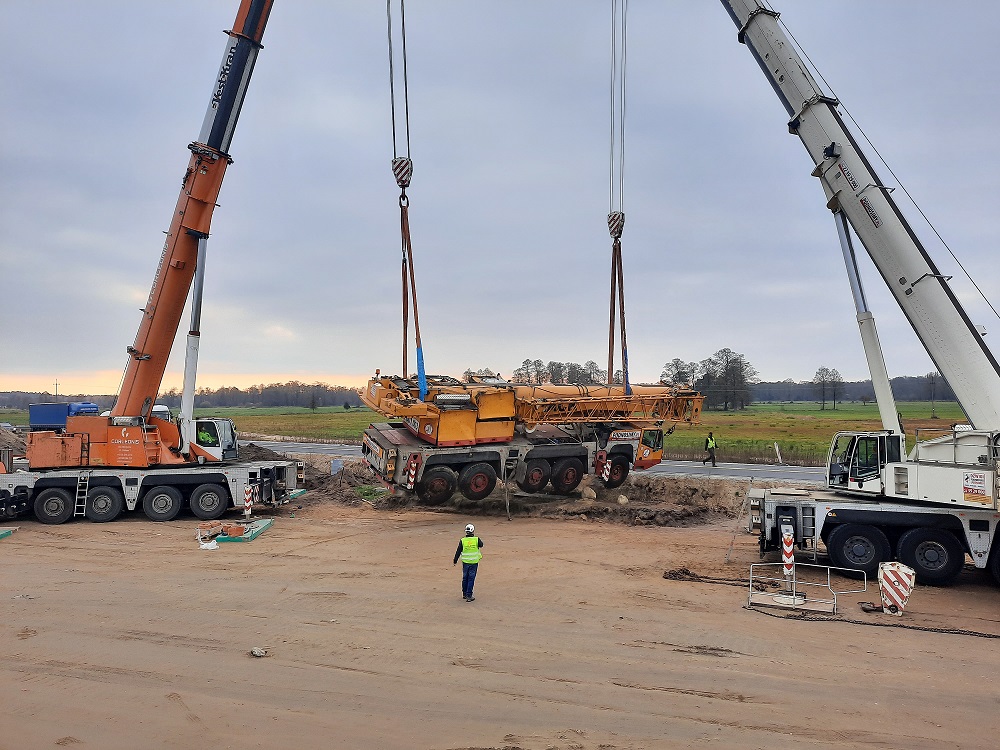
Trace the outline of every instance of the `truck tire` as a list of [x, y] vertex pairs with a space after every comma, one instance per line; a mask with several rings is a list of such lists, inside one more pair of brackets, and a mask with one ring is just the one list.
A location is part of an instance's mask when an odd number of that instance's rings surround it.
[[1000, 545], [999, 547], [996, 537], [994, 540], [994, 549], [988, 564], [989, 569], [996, 583], [1000, 586]]
[[458, 479], [458, 487], [464, 497], [472, 501], [479, 501], [490, 495], [496, 487], [497, 479], [496, 473], [492, 466], [487, 463], [481, 462], [468, 465], [461, 470]]
[[917, 582], [927, 585], [940, 586], [949, 585], [962, 570], [965, 562], [965, 552], [957, 538], [951, 532], [941, 529], [915, 528], [907, 531], [900, 537], [897, 549], [897, 559], [915, 570]]
[[576, 488], [582, 480], [585, 473], [584, 466], [580, 459], [573, 457], [566, 457], [554, 463], [551, 480], [552, 484], [557, 493], [567, 494]]
[[454, 471], [444, 466], [437, 466], [426, 469], [421, 479], [416, 485], [416, 493], [423, 502], [429, 505], [440, 505], [448, 501], [454, 493], [457, 487], [457, 479]]
[[227, 490], [223, 485], [212, 483], [206, 483], [195, 488], [190, 495], [189, 505], [193, 514], [201, 520], [215, 520], [222, 516], [229, 507], [229, 496]]
[[94, 486], [88, 491], [85, 509], [85, 514], [89, 521], [101, 523], [115, 520], [124, 511], [124, 497], [121, 490], [112, 486]]
[[610, 489], [614, 489], [622, 485], [627, 478], [629, 471], [629, 463], [627, 457], [620, 455], [615, 455], [610, 458], [610, 467], [609, 478], [602, 481], [606, 488]]
[[183, 503], [182, 496], [179, 490], [171, 486], [161, 485], [152, 488], [146, 492], [143, 498], [143, 511], [150, 520], [157, 521], [169, 521], [174, 519], [180, 511]]
[[864, 572], [869, 578], [877, 574], [879, 564], [890, 560], [892, 552], [886, 535], [877, 527], [860, 524], [844, 524], [833, 529], [827, 540], [828, 553], [835, 566]]
[[546, 459], [533, 459], [527, 462], [524, 477], [522, 480], [517, 481], [517, 486], [523, 491], [527, 493], [535, 493], [541, 491], [548, 483], [552, 473], [552, 466]]
[[39, 521], [46, 524], [61, 524], [73, 517], [75, 509], [73, 498], [70, 492], [61, 488], [49, 488], [41, 491], [34, 500], [34, 513]]

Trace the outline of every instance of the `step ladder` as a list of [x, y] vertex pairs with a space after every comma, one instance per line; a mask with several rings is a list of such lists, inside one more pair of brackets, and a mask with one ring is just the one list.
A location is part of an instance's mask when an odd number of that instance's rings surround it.
[[74, 518], [84, 516], [86, 512], [86, 506], [89, 487], [89, 483], [91, 472], [82, 472], [78, 477], [75, 501]]
[[806, 505], [802, 505], [801, 510], [801, 549], [811, 549], [813, 562], [817, 561], [818, 547], [816, 535], [816, 522], [815, 507]]

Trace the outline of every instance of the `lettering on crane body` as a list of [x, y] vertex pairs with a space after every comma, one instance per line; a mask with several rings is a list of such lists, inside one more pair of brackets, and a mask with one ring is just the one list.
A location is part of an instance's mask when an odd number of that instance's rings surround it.
[[634, 431], [613, 431], [610, 436], [609, 440], [614, 442], [627, 441], [636, 441], [640, 439], [641, 431], [636, 430]]
[[859, 185], [850, 170], [842, 160], [839, 165], [839, 169], [844, 175], [852, 189], [856, 191], [859, 189]]
[[233, 64], [237, 43], [235, 40], [229, 48], [227, 55], [220, 69], [216, 89], [213, 95], [211, 106], [217, 108], [220, 101]]
[[869, 217], [872, 221], [875, 227], [880, 227], [882, 223], [880, 218], [873, 206], [871, 204], [867, 197], [862, 197], [860, 201], [862, 206], [864, 207]]
[[366, 435], [364, 437], [363, 444], [375, 455], [380, 459], [384, 456], [383, 448], [373, 441]]

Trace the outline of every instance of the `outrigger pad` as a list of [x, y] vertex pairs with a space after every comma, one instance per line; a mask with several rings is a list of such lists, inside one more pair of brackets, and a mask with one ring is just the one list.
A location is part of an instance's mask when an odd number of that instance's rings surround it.
[[245, 524], [246, 528], [243, 534], [239, 536], [229, 536], [224, 534], [216, 537], [216, 541], [220, 543], [227, 542], [248, 542], [253, 540], [273, 524], [273, 519], [260, 519], [251, 521]]

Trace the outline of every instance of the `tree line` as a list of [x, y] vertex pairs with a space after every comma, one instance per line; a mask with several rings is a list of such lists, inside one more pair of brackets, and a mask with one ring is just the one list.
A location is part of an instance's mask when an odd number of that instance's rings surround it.
[[[355, 408], [362, 405], [358, 390], [319, 382], [311, 383], [290, 381], [285, 383], [260, 384], [243, 389], [232, 387], [224, 387], [216, 389], [200, 388], [195, 391], [195, 406], [199, 408], [243, 407], [301, 407], [315, 409], [321, 407]], [[16, 409], [27, 409], [29, 404], [57, 401], [65, 402], [86, 401], [97, 403], [102, 410], [111, 408], [116, 400], [115, 395], [102, 395], [80, 394], [55, 396], [47, 392], [33, 392], [14, 391], [0, 393], [0, 406]], [[173, 388], [160, 394], [156, 401], [175, 409], [180, 407], [181, 393], [179, 389]]]
[[[705, 396], [704, 408], [729, 411], [743, 409], [755, 402], [819, 401], [822, 409], [833, 408], [843, 401], [873, 402], [875, 398], [871, 380], [845, 381], [836, 369], [820, 365], [811, 381], [786, 380], [778, 382], [761, 382], [757, 371], [746, 356], [724, 347], [704, 360], [691, 362], [676, 357], [664, 364], [660, 374], [660, 383], [693, 388]], [[604, 384], [608, 383], [607, 372], [592, 360], [582, 363], [524, 359], [508, 378], [511, 382], [529, 384]], [[955, 400], [954, 392], [937, 372], [921, 376], [905, 376], [890, 379], [894, 395], [897, 401]], [[467, 383], [474, 376], [504, 377], [490, 369], [468, 369], [463, 373]], [[616, 370], [611, 383], [623, 383], [622, 371]]]
[[[743, 355], [726, 348], [699, 362], [687, 362], [676, 357], [665, 364], [660, 374], [660, 383], [690, 387], [706, 395], [705, 409], [738, 410], [756, 402], [820, 401], [822, 408], [834, 408], [841, 401], [874, 402], [874, 391], [870, 380], [844, 381], [837, 370], [822, 365], [812, 380], [761, 382], [755, 369]], [[196, 391], [195, 405], [200, 408], [227, 407], [358, 407], [362, 405], [357, 389], [316, 382], [289, 381], [245, 388], [225, 387], [217, 389], [200, 388]], [[591, 360], [580, 363], [525, 359], [509, 378], [514, 383], [607, 384], [607, 372]], [[896, 401], [955, 401], [954, 392], [937, 372], [890, 379]], [[115, 395], [72, 394], [55, 396], [48, 392], [0, 391], [0, 407], [26, 410], [29, 404], [56, 401], [88, 401], [96, 403], [103, 410], [112, 408]], [[177, 388], [161, 393], [157, 401], [173, 408], [179, 408], [181, 394]], [[464, 374], [466, 381], [473, 376], [503, 376], [487, 368], [475, 370], [469, 367]], [[621, 370], [614, 372], [613, 383], [623, 383]]]

